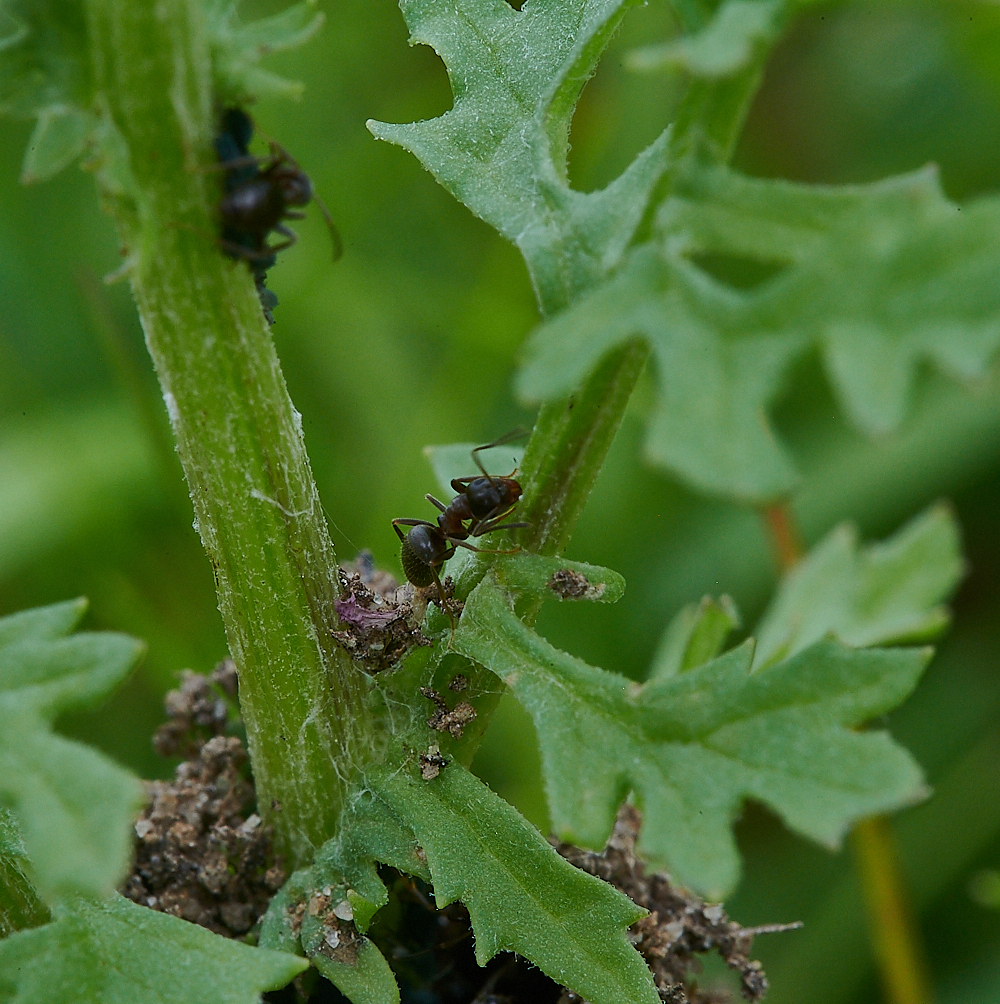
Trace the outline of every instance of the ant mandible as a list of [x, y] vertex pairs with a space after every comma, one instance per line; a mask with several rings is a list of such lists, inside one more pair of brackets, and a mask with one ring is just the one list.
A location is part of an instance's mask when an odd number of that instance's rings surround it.
[[[453, 479], [450, 485], [459, 494], [446, 506], [428, 493], [425, 497], [441, 510], [436, 524], [423, 520], [398, 518], [392, 521], [393, 527], [401, 542], [400, 560], [407, 580], [419, 588], [436, 585], [442, 607], [448, 615], [454, 632], [454, 620], [437, 570], [462, 547], [477, 553], [513, 554], [520, 549], [502, 550], [480, 548], [466, 542], [469, 537], [477, 538], [496, 530], [524, 528], [531, 525], [525, 522], [511, 523], [506, 521], [522, 496], [522, 488], [513, 476], [516, 470], [506, 477], [493, 477], [485, 470], [477, 455], [480, 451], [501, 445], [523, 434], [523, 430], [517, 430], [493, 442], [473, 449], [471, 456], [483, 475]], [[402, 533], [401, 526], [412, 527], [406, 534]]]
[[[248, 152], [254, 123], [242, 109], [230, 108], [223, 113], [221, 130], [214, 142], [220, 162], [218, 168], [225, 171], [225, 193], [218, 206], [222, 229], [221, 246], [230, 256], [247, 260], [255, 280], [266, 315], [277, 302], [276, 296], [263, 286], [267, 270], [275, 264], [277, 253], [295, 243], [298, 236], [282, 221], [304, 218], [304, 214], [289, 208], [304, 206], [313, 201], [317, 204], [331, 233], [335, 260], [342, 255], [342, 243], [338, 231], [326, 206], [314, 192], [309, 178], [290, 154], [274, 141], [270, 141], [270, 159], [257, 158]], [[287, 239], [272, 246], [267, 239], [273, 230]]]

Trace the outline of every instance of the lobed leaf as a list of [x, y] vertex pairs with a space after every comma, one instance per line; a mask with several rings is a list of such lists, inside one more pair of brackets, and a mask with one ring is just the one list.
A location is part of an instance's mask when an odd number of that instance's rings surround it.
[[[386, 891], [376, 871], [377, 861], [432, 882], [438, 907], [460, 900], [468, 908], [475, 936], [477, 960], [482, 966], [499, 951], [518, 952], [553, 978], [595, 1004], [616, 1004], [623, 1000], [652, 1003], [658, 1000], [649, 970], [623, 932], [644, 913], [611, 886], [571, 866], [521, 815], [452, 758], [431, 781], [422, 778], [414, 748], [398, 744], [385, 764], [369, 768], [339, 836], [320, 849], [311, 875], [304, 881], [298, 873], [275, 900], [265, 919], [261, 940], [273, 946], [292, 944], [282, 897], [302, 898], [300, 893], [287, 891], [296, 880], [302, 888], [324, 881], [351, 902], [359, 929], [366, 929], [374, 910], [388, 902]], [[437, 734], [409, 736], [411, 742], [432, 741]], [[355, 1002], [378, 998], [354, 997], [346, 985], [340, 987]]]
[[[354, 1004], [398, 1004], [400, 997], [394, 975], [380, 951], [363, 933], [377, 907], [348, 887], [331, 854], [321, 852], [314, 865], [294, 874], [273, 899], [263, 919], [259, 943], [261, 947], [307, 956], [319, 972], [328, 979]], [[346, 929], [353, 938], [350, 949], [344, 949], [341, 937]], [[350, 920], [356, 925], [356, 932], [346, 925]], [[384, 900], [384, 886], [378, 890]]]
[[117, 896], [105, 902], [78, 901], [60, 911], [58, 919], [41, 927], [12, 934], [0, 943], [0, 998], [11, 1004], [132, 1004], [256, 1004], [263, 992], [284, 986], [308, 965], [305, 961], [290, 955], [251, 947], [163, 913], [150, 910]]
[[[91, 165], [119, 176], [128, 175], [127, 159], [123, 161], [113, 126], [106, 114], [96, 114], [99, 103], [93, 76], [85, 6], [82, 0], [6, 0], [0, 11], [0, 115], [36, 119], [36, 125], [24, 155], [21, 180], [27, 184], [52, 177], [92, 147], [97, 156]], [[324, 19], [313, 0], [304, 0], [275, 15], [244, 23], [238, 15], [239, 4], [233, 0], [208, 0], [202, 6], [218, 102], [231, 105], [270, 95], [299, 97], [303, 86], [264, 70], [259, 64], [270, 53], [302, 44], [316, 33]]]
[[297, 47], [315, 35], [325, 21], [324, 15], [316, 10], [316, 0], [303, 0], [274, 15], [243, 23], [238, 14], [239, 3], [228, 0], [211, 0], [205, 5], [206, 25], [211, 47], [217, 99], [226, 104], [241, 104], [252, 98], [269, 96], [299, 98], [304, 87], [301, 83], [283, 78], [262, 68], [259, 64], [271, 52]]
[[48, 912], [39, 900], [30, 878], [31, 868], [16, 822], [8, 810], [0, 808], [0, 940], [15, 931], [36, 926], [49, 920]]
[[825, 640], [764, 671], [751, 674], [752, 641], [687, 673], [658, 678], [640, 689], [624, 678], [586, 664], [554, 648], [517, 619], [495, 579], [488, 575], [469, 597], [453, 647], [501, 676], [532, 716], [538, 733], [550, 810], [558, 835], [586, 847], [601, 847], [611, 830], [616, 810], [631, 790], [647, 820], [639, 848], [655, 866], [666, 868], [679, 880], [717, 899], [733, 889], [740, 866], [730, 827], [744, 799], [750, 797], [770, 805], [794, 831], [833, 847], [854, 820], [914, 802], [925, 794], [920, 771], [910, 756], [884, 732], [857, 732], [854, 728], [896, 706], [912, 691], [930, 655], [928, 650], [852, 650]]
[[851, 647], [926, 642], [941, 633], [951, 620], [948, 610], [942, 604], [961, 579], [964, 569], [956, 520], [947, 505], [936, 505], [917, 517], [888, 540], [860, 548], [855, 527], [846, 523], [836, 528], [787, 574], [755, 633], [758, 640], [754, 663], [755, 671], [793, 655], [829, 634]]
[[706, 26], [699, 31], [668, 42], [644, 47], [631, 53], [628, 62], [632, 69], [647, 71], [677, 67], [699, 77], [714, 78], [728, 76], [751, 64], [756, 51], [767, 48], [776, 41], [785, 25], [790, 6], [787, 0], [724, 0]]
[[634, 0], [527, 0], [519, 11], [503, 0], [401, 0], [400, 6], [411, 33], [411, 43], [432, 45], [446, 64], [454, 96], [454, 108], [434, 120], [402, 125], [368, 122], [372, 134], [410, 150], [448, 191], [515, 244], [523, 253], [544, 310], [566, 304], [618, 262], [641, 219], [652, 190], [666, 166], [666, 133], [644, 151], [618, 179], [601, 191], [585, 194], [571, 190], [566, 179], [569, 129], [574, 106], [603, 49]]
[[766, 418], [790, 362], [812, 346], [823, 354], [829, 378], [849, 419], [869, 434], [890, 432], [904, 419], [917, 367], [926, 359], [964, 380], [983, 376], [1000, 340], [1000, 268], [992, 240], [1000, 221], [1000, 200], [986, 196], [959, 207], [945, 199], [933, 168], [869, 185], [826, 187], [747, 178], [722, 167], [690, 173], [659, 209], [656, 239], [634, 250], [620, 269], [571, 308], [534, 331], [518, 386], [528, 401], [557, 399], [571, 391], [613, 347], [636, 339], [650, 343], [658, 372], [660, 400], [651, 417], [646, 449], [652, 460], [674, 471], [697, 488], [760, 503], [782, 496], [795, 485], [796, 471]]
[[723, 594], [717, 601], [706, 595], [698, 605], [690, 604], [682, 609], [671, 622], [664, 633], [648, 674], [648, 681], [669, 678], [704, 664], [720, 654], [731, 632], [741, 626], [740, 616], [731, 598]]
[[61, 711], [92, 704], [110, 693], [126, 677], [142, 653], [143, 644], [119, 634], [97, 633], [68, 636], [86, 608], [80, 600], [0, 618], [0, 799], [13, 808], [33, 869], [33, 877], [42, 895], [49, 901], [72, 892], [100, 896], [111, 893], [127, 866], [131, 854], [133, 817], [145, 799], [142, 788], [133, 776], [96, 751], [52, 733], [52, 722]]
[[659, 1000], [650, 971], [625, 936], [624, 930], [643, 915], [643, 911], [611, 886], [573, 867], [549, 845], [530, 823], [457, 762], [449, 763], [434, 780], [424, 781], [411, 757], [409, 763], [370, 771], [367, 782], [393, 813], [410, 825], [425, 854], [439, 908], [459, 899], [468, 909], [474, 930], [477, 962], [482, 966], [499, 951], [515, 951], [593, 1004]]

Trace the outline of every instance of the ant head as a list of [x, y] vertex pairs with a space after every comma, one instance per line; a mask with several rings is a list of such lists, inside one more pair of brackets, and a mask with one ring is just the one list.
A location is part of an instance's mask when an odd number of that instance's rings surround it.
[[520, 500], [522, 493], [521, 485], [513, 478], [491, 477], [483, 477], [474, 480], [468, 484], [466, 492], [470, 508], [477, 517], [482, 518], [497, 509], [513, 506]]
[[301, 170], [289, 167], [281, 169], [275, 172], [274, 179], [281, 190], [286, 204], [293, 206], [303, 206], [309, 203], [313, 196], [312, 185], [308, 176]]

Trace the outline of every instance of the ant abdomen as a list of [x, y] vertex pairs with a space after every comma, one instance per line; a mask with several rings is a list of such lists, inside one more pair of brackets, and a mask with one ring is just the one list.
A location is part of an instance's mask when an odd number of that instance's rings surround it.
[[434, 583], [436, 578], [434, 566], [441, 561], [441, 550], [447, 550], [447, 545], [442, 549], [444, 541], [439, 531], [435, 534], [434, 529], [422, 524], [413, 527], [401, 540], [400, 559], [404, 573], [408, 581], [418, 588], [424, 588]]

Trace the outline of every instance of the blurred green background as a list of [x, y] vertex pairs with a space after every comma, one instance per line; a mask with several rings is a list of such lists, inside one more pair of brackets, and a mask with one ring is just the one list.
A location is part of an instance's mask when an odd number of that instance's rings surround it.
[[[381, 565], [398, 571], [391, 517], [426, 515], [423, 494], [436, 488], [421, 447], [429, 443], [488, 440], [531, 418], [510, 392], [519, 346], [538, 316], [519, 254], [448, 195], [407, 153], [371, 139], [364, 120], [406, 121], [434, 116], [451, 105], [444, 67], [429, 48], [408, 48], [406, 28], [393, 0], [321, 0], [328, 24], [305, 49], [273, 59], [270, 67], [307, 83], [301, 103], [261, 103], [252, 111], [259, 125], [298, 157], [338, 219], [347, 249], [341, 263], [331, 266], [328, 237], [315, 211], [268, 280], [281, 299], [273, 329], [342, 560], [367, 546]], [[23, 189], [16, 180], [30, 125], [4, 123], [0, 164], [0, 614], [85, 593], [92, 602], [91, 626], [124, 630], [148, 640], [148, 658], [131, 683], [104, 710], [63, 721], [64, 732], [93, 742], [146, 777], [169, 775], [172, 765], [153, 756], [148, 737], [162, 716], [160, 701], [182, 667], [205, 671], [226, 652], [209, 569], [191, 525], [192, 515], [127, 286], [98, 282], [119, 264], [112, 222], [100, 213], [91, 179], [75, 168], [44, 185]], [[886, 535], [938, 497], [952, 498], [964, 530], [970, 572], [955, 601], [955, 624], [915, 697], [887, 722], [926, 768], [936, 796], [895, 821], [941, 1004], [1000, 1002], [1000, 909], [984, 906], [969, 892], [975, 875], [1000, 865], [1000, 512], [1000, 375], [966, 388], [925, 372], [908, 423], [889, 439], [866, 441], [843, 423], [814, 359], [792, 373], [777, 421], [806, 477], [792, 503], [809, 543], [848, 518], [869, 538]], [[949, 196], [961, 200], [1000, 188], [1000, 4], [944, 0], [818, 5], [803, 13], [773, 58], [736, 160], [750, 174], [832, 183], [869, 180], [937, 161]], [[627, 576], [628, 593], [616, 607], [546, 609], [540, 627], [555, 643], [605, 668], [641, 677], [666, 623], [679, 606], [708, 592], [732, 594], [751, 627], [774, 587], [775, 573], [759, 516], [728, 502], [700, 497], [641, 460], [642, 418], [651, 394], [642, 383], [571, 547], [570, 556], [615, 567]], [[746, 876], [730, 910], [742, 923], [805, 920], [803, 931], [758, 941], [776, 1004], [859, 1004], [881, 1000], [849, 854], [832, 855], [787, 834], [765, 810], [749, 805], [738, 828]], [[605, 185], [669, 121], [679, 91], [676, 79], [631, 75], [622, 63], [629, 48], [666, 38], [673, 28], [664, 3], [655, 0], [631, 14], [583, 97], [573, 125], [572, 178], [583, 190]], [[529, 719], [505, 704], [475, 765], [480, 773], [543, 828], [546, 822]], [[281, 5], [246, 4], [247, 16]]]

